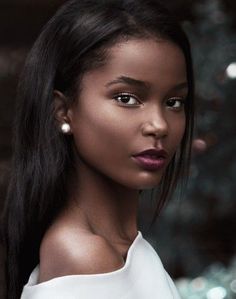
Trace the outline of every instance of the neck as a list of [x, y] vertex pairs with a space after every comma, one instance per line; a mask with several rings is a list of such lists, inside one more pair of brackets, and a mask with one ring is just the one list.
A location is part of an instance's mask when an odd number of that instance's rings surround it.
[[69, 209], [76, 217], [80, 222], [92, 232], [102, 236], [114, 242], [117, 240], [129, 241], [134, 239], [137, 234], [137, 220], [138, 208], [139, 190], [134, 190], [120, 185], [99, 173], [86, 167], [80, 166], [80, 170], [74, 181], [70, 199]]

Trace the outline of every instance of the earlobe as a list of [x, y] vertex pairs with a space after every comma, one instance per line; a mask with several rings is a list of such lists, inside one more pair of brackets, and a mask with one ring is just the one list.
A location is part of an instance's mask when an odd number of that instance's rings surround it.
[[54, 114], [57, 125], [60, 131], [61, 131], [65, 134], [67, 134], [72, 133], [71, 128], [71, 117], [69, 101], [67, 97], [61, 92], [57, 90], [54, 90], [53, 94], [54, 96]]

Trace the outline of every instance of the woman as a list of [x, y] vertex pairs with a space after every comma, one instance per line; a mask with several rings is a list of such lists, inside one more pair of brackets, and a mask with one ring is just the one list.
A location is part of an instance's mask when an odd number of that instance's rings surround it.
[[156, 253], [137, 228], [137, 215], [139, 194], [143, 190], [159, 186], [160, 194], [154, 219], [174, 190], [178, 179], [185, 174], [189, 164], [193, 122], [193, 79], [190, 49], [187, 37], [171, 15], [156, 1], [137, 0], [115, 1], [85, 1], [72, 0], [63, 5], [42, 31], [27, 59], [20, 81], [17, 102], [17, 115], [15, 125], [15, 146], [13, 171], [8, 193], [6, 213], [7, 231], [6, 235], [8, 259], [7, 266], [8, 298], [34, 299], [39, 298], [79, 298], [83, 299], [98, 298], [179, 298], [175, 286], [163, 267]]

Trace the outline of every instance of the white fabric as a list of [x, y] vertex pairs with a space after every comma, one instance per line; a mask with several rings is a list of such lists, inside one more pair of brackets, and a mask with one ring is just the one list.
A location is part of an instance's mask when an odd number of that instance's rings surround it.
[[143, 238], [142, 233], [138, 230], [138, 234], [129, 249], [127, 255], [125, 265], [121, 268], [115, 271], [107, 273], [82, 275], [71, 275], [55, 278], [45, 282], [37, 284], [39, 271], [39, 265], [35, 268], [30, 277], [28, 283], [24, 287], [22, 294], [21, 299], [180, 299], [179, 295], [173, 282], [168, 274], [163, 267], [159, 257], [151, 245]]

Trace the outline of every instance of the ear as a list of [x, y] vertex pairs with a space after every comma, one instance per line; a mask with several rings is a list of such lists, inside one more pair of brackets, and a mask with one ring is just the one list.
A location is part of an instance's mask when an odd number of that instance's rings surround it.
[[57, 90], [54, 90], [53, 94], [54, 98], [54, 114], [56, 122], [58, 126], [58, 128], [61, 128], [62, 125], [66, 123], [70, 125], [71, 128], [72, 113], [71, 106], [67, 97], [61, 92]]

